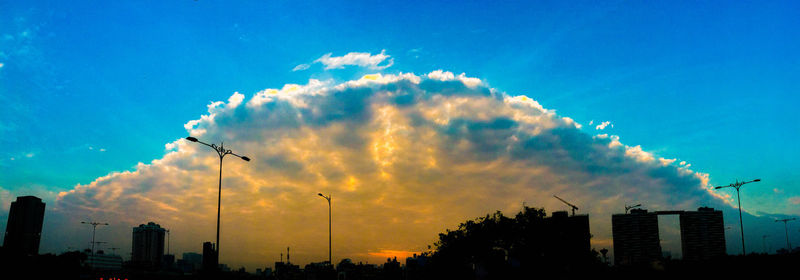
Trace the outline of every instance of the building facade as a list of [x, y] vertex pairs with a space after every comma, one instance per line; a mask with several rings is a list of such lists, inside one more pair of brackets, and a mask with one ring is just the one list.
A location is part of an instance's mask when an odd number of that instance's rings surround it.
[[202, 266], [202, 270], [207, 271], [215, 271], [219, 269], [218, 256], [215, 246], [212, 242], [204, 242], [203, 245]]
[[655, 213], [649, 213], [643, 209], [633, 209], [630, 214], [618, 214], [612, 215], [612, 229], [614, 252], [614, 260], [616, 265], [633, 265], [648, 264], [661, 258], [662, 252], [660, 244], [658, 224], [658, 215]]
[[107, 255], [101, 250], [96, 254], [92, 254], [87, 256], [87, 263], [93, 270], [106, 271], [118, 271], [122, 269], [122, 265], [123, 261], [122, 257], [114, 254]]
[[40, 240], [45, 209], [45, 205], [40, 198], [33, 196], [21, 196], [11, 203], [4, 238], [3, 247], [8, 251], [16, 254], [31, 255], [38, 255]]
[[132, 256], [131, 260], [132, 264], [143, 268], [156, 269], [160, 268], [163, 261], [165, 234], [165, 229], [153, 222], [149, 222], [148, 224], [142, 224], [137, 227], [133, 228]]
[[590, 239], [589, 215], [575, 215], [569, 216], [567, 211], [557, 211], [552, 213], [551, 217], [545, 218], [545, 226], [547, 233], [547, 242], [545, 242], [546, 251], [550, 258], [558, 263], [568, 264], [573, 261], [584, 262], [590, 257], [591, 248]]
[[702, 261], [722, 257], [726, 255], [726, 248], [724, 230], [724, 224], [722, 211], [707, 207], [702, 207], [695, 211], [688, 211], [681, 213], [679, 217], [680, 221], [681, 243], [682, 247], [683, 259], [687, 261]]

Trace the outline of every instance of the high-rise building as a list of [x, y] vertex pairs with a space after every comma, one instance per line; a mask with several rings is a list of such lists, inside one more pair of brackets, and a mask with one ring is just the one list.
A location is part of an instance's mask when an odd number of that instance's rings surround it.
[[3, 246], [7, 251], [19, 254], [30, 255], [38, 255], [42, 227], [45, 208], [45, 205], [40, 198], [33, 196], [21, 196], [11, 203], [4, 238]]
[[219, 269], [218, 261], [217, 256], [218, 258], [217, 252], [213, 243], [211, 242], [204, 242], [203, 245], [202, 268], [202, 270], [207, 271], [215, 271]]
[[659, 259], [663, 256], [660, 244], [658, 224], [658, 215], [655, 213], [649, 213], [643, 209], [633, 209], [630, 214], [616, 214], [612, 215], [612, 231], [614, 251], [614, 259], [616, 265], [629, 265], [646, 264]]
[[153, 222], [149, 222], [148, 225], [142, 224], [137, 227], [133, 228], [132, 257], [131, 262], [135, 265], [143, 268], [154, 269], [158, 269], [162, 263], [164, 252], [165, 229]]
[[201, 269], [202, 265], [202, 254], [191, 252], [187, 252], [182, 254], [182, 263], [184, 264], [183, 268], [184, 272], [191, 272], [196, 271]]
[[584, 262], [586, 257], [590, 257], [591, 248], [590, 239], [589, 215], [577, 215], [569, 216], [567, 211], [557, 211], [552, 213], [551, 217], [545, 219], [546, 230], [548, 233], [547, 241], [544, 242], [549, 258], [557, 262], [567, 265], [571, 262]]
[[724, 232], [724, 224], [722, 211], [707, 207], [702, 207], [695, 211], [688, 211], [681, 213], [679, 217], [680, 221], [681, 243], [682, 247], [683, 259], [689, 261], [702, 261], [711, 259], [721, 257], [726, 255], [726, 248]]

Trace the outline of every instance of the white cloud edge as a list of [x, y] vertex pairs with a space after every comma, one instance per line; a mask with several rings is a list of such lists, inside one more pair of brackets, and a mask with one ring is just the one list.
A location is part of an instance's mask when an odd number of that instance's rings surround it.
[[[293, 72], [306, 70], [310, 68], [311, 64], [318, 63], [325, 65], [324, 70], [338, 69], [342, 69], [346, 66], [358, 66], [373, 70], [382, 70], [392, 66], [394, 62], [394, 58], [386, 54], [386, 50], [384, 49], [379, 53], [374, 55], [368, 52], [350, 52], [342, 56], [332, 56], [333, 53], [327, 53], [310, 63], [299, 64], [292, 69]], [[380, 65], [385, 62], [387, 64]]]

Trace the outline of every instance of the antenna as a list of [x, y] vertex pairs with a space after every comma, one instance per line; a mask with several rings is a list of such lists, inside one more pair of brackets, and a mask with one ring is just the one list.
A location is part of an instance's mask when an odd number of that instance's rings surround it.
[[566, 204], [572, 208], [572, 216], [576, 215], [575, 214], [575, 210], [576, 210], [580, 209], [576, 206], [566, 201], [555, 195], [552, 195], [556, 198], [562, 202]]

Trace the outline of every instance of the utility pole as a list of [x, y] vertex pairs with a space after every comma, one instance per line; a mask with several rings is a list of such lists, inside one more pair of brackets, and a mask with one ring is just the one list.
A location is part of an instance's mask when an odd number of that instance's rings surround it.
[[714, 189], [718, 189], [730, 187], [735, 188], [737, 192], [737, 197], [739, 214], [740, 222], [740, 228], [742, 243], [742, 256], [746, 255], [744, 236], [743, 230], [743, 226], [741, 210], [741, 204], [739, 192], [741, 186], [745, 184], [756, 182], [760, 182], [762, 180], [758, 179], [754, 179], [754, 180], [743, 182], [739, 182], [738, 180], [734, 183], [732, 183], [726, 186], [718, 186]]

